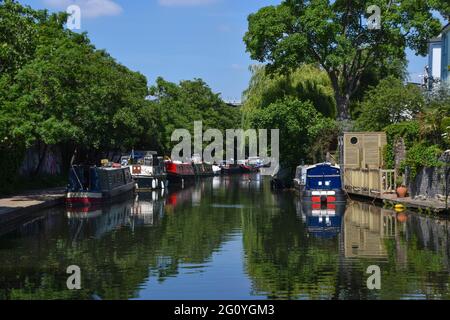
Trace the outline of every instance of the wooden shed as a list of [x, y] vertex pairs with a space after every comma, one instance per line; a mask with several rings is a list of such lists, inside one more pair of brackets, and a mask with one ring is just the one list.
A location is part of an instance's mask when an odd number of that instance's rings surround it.
[[383, 148], [387, 143], [386, 132], [346, 132], [343, 137], [344, 147], [343, 164], [345, 168], [361, 169], [359, 168], [368, 169], [383, 168]]
[[344, 186], [348, 193], [368, 196], [374, 198], [379, 198], [386, 194], [395, 192], [395, 185], [396, 175], [395, 170], [384, 169], [383, 150], [387, 142], [386, 132], [346, 132], [341, 138], [341, 152], [343, 171]]

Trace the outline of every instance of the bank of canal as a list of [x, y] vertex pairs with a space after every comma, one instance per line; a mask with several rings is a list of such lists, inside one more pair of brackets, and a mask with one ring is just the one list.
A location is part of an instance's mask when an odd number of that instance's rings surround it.
[[[337, 299], [421, 299], [425, 298], [450, 299], [450, 268], [449, 221], [411, 213], [400, 214], [361, 202], [350, 202], [343, 216], [323, 218], [319, 224], [311, 212], [303, 208], [296, 194], [290, 191], [274, 192], [270, 190], [270, 180], [259, 176], [217, 177], [206, 179], [197, 185], [180, 191], [158, 192], [129, 199], [121, 203], [89, 213], [68, 211], [62, 206], [32, 213], [14, 225], [0, 226], [0, 299], [90, 299], [94, 297], [106, 299]], [[78, 264], [82, 273], [82, 290], [70, 291], [66, 288], [66, 267]], [[382, 274], [382, 290], [370, 290], [366, 288], [367, 268], [370, 264], [380, 266]]]

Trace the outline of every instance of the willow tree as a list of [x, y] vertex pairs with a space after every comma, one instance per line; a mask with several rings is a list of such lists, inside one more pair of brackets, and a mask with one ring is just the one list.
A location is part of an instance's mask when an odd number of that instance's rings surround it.
[[377, 12], [370, 12], [368, 3], [364, 0], [284, 0], [280, 5], [264, 7], [248, 17], [249, 29], [244, 38], [248, 51], [253, 59], [268, 63], [269, 68], [276, 70], [283, 70], [295, 68], [305, 63], [317, 63], [326, 71], [331, 81], [337, 106], [339, 120], [346, 120], [350, 118], [349, 106], [352, 96], [357, 93], [362, 83], [361, 79], [367, 69], [380, 62], [386, 64], [405, 58], [405, 48], [411, 48], [416, 54], [423, 55], [427, 54], [427, 40], [439, 34], [441, 27], [439, 19], [432, 14], [435, 8], [444, 13], [448, 10], [437, 1], [385, 0], [374, 0], [369, 4], [378, 6], [380, 15], [375, 24], [367, 24], [368, 20], [372, 22]]
[[329, 78], [325, 72], [313, 65], [305, 65], [298, 68], [287, 74], [270, 74], [264, 65], [255, 65], [251, 67], [252, 77], [248, 88], [244, 93], [244, 104], [243, 108], [244, 114], [253, 112], [257, 109], [265, 108], [278, 100], [290, 97], [303, 101], [310, 101], [317, 110], [327, 117], [335, 117], [336, 113], [336, 106], [333, 95], [333, 90]]

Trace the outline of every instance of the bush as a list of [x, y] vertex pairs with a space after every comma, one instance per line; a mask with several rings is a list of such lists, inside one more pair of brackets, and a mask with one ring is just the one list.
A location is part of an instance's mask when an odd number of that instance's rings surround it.
[[410, 170], [410, 178], [413, 179], [415, 178], [419, 170], [426, 167], [438, 167], [442, 165], [442, 162], [439, 161], [439, 157], [442, 153], [442, 150], [437, 145], [433, 145], [429, 146], [422, 142], [413, 145], [407, 152], [406, 159], [402, 163], [401, 171], [404, 172], [407, 166]]

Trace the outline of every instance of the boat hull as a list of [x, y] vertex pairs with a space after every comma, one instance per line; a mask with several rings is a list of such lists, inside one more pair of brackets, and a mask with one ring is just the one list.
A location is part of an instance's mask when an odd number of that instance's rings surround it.
[[341, 189], [337, 190], [305, 190], [300, 189], [300, 194], [304, 202], [321, 203], [347, 203], [347, 196], [344, 190]]
[[132, 176], [135, 181], [137, 186], [137, 191], [142, 191], [164, 189], [167, 187], [167, 177], [166, 175], [163, 175], [159, 176]]
[[77, 192], [68, 192], [66, 196], [66, 204], [70, 206], [93, 206], [111, 202], [120, 197], [133, 193], [135, 186], [135, 182], [131, 182], [126, 184], [108, 191], [94, 192], [81, 191]]
[[180, 185], [188, 183], [192, 183], [195, 182], [196, 175], [184, 175], [173, 173], [168, 173], [167, 175], [167, 179], [170, 185]]

